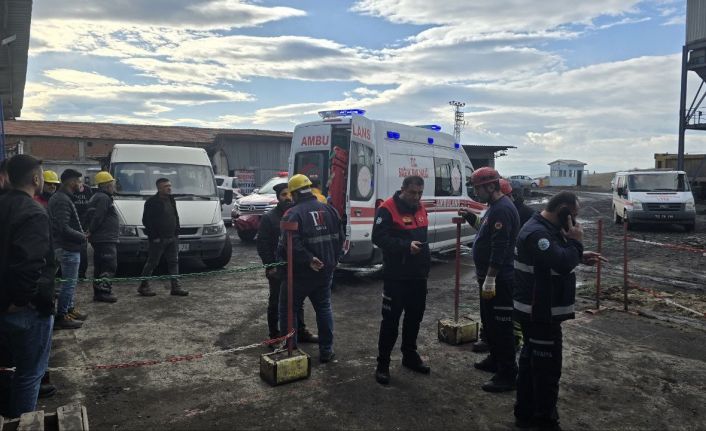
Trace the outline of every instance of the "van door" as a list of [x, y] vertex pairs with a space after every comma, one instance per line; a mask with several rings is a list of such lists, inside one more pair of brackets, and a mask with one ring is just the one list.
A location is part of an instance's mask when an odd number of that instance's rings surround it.
[[348, 222], [346, 226], [346, 235], [349, 246], [345, 261], [349, 262], [364, 263], [373, 257], [372, 229], [375, 214], [376, 166], [375, 160], [376, 154], [373, 139], [373, 122], [361, 116], [354, 116], [351, 121], [349, 163], [348, 167], [347, 198], [345, 214]]

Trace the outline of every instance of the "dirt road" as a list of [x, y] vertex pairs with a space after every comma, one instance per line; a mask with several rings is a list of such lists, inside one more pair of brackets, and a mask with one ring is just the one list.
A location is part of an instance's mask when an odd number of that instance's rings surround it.
[[[380, 312], [381, 281], [373, 278], [340, 277], [333, 294], [337, 361], [320, 366], [316, 346], [302, 345], [313, 357], [311, 378], [281, 387], [270, 387], [259, 378], [258, 360], [265, 348], [182, 363], [136, 368], [104, 370], [67, 370], [51, 374], [60, 391], [55, 397], [41, 402], [39, 408], [53, 408], [75, 400], [87, 405], [92, 430], [171, 429], [513, 429], [512, 406], [515, 394], [486, 394], [479, 387], [489, 376], [472, 368], [472, 362], [481, 359], [466, 347], [450, 347], [436, 340], [436, 320], [452, 314], [453, 262], [443, 257], [435, 260], [430, 281], [426, 316], [420, 333], [419, 348], [432, 367], [431, 376], [418, 376], [401, 368], [399, 351], [393, 356], [392, 385], [382, 388], [373, 379]], [[564, 429], [703, 429], [706, 422], [704, 382], [706, 378], [706, 332], [700, 319], [674, 307], [664, 306], [644, 295], [631, 293], [632, 307], [639, 306], [682, 323], [667, 322], [614, 311], [592, 315], [580, 311], [576, 320], [564, 324], [564, 363], [559, 406]], [[262, 271], [238, 275], [186, 281], [183, 285], [192, 292], [187, 298], [172, 297], [158, 285], [159, 296], [152, 298], [137, 297], [134, 284], [115, 286], [120, 301], [114, 305], [90, 303], [89, 285], [80, 286], [77, 303], [91, 315], [81, 330], [56, 332], [50, 367], [116, 363], [214, 351], [252, 343], [266, 338], [267, 285]], [[685, 255], [636, 243], [630, 245], [636, 257], [630, 267], [649, 278], [634, 278], [646, 287], [668, 289], [674, 300], [704, 311], [702, 277], [706, 257]], [[682, 233], [678, 228], [656, 232], [638, 231], [634, 235], [658, 242], [704, 246], [705, 222], [694, 235]], [[606, 196], [585, 194], [583, 214], [587, 229], [587, 248], [593, 248], [591, 236], [599, 214], [608, 220], [609, 202]], [[467, 255], [463, 262], [463, 312], [478, 316], [472, 261]], [[611, 260], [605, 285], [612, 299], [622, 298], [616, 288], [622, 283], [620, 249], [612, 246], [605, 251]], [[259, 263], [253, 245], [234, 240], [234, 267]], [[593, 271], [579, 272], [586, 298], [593, 290]], [[313, 311], [308, 303], [304, 309], [309, 327], [315, 328]], [[579, 309], [591, 308], [593, 301], [579, 298]], [[607, 225], [607, 233], [615, 237], [621, 228]], [[184, 269], [199, 270], [198, 264], [192, 263]]]

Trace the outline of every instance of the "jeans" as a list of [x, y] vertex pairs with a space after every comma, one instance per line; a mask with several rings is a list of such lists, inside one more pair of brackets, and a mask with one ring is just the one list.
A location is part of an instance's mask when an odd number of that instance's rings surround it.
[[[319, 348], [320, 354], [324, 354], [333, 353], [333, 335], [334, 325], [332, 308], [331, 303], [331, 292], [328, 279], [320, 281], [311, 280], [299, 281], [295, 279], [293, 289], [293, 306], [294, 310], [302, 309], [305, 297], [309, 298], [315, 311], [319, 338]], [[286, 280], [281, 283], [279, 299], [280, 325], [280, 334], [285, 335], [288, 331], [288, 304], [287, 283]], [[294, 312], [294, 328], [298, 327], [299, 318], [298, 313]], [[295, 331], [294, 340], [296, 346], [297, 336]]]
[[[117, 243], [93, 243], [94, 255], [93, 259], [94, 265], [94, 270], [93, 275], [95, 279], [100, 278], [112, 278], [115, 276], [117, 269]], [[104, 283], [98, 284], [94, 282], [94, 293], [111, 293], [111, 287], [110, 283]]]
[[61, 285], [58, 297], [57, 315], [62, 316], [66, 315], [70, 309], [74, 308], [74, 299], [80, 263], [80, 251], [73, 252], [71, 251], [61, 250], [59, 256], [62, 276], [66, 281]]
[[158, 238], [149, 240], [148, 256], [147, 261], [144, 267], [141, 275], [144, 277], [151, 276], [163, 257], [165, 258], [168, 266], [168, 271], [170, 275], [179, 275], [178, 254], [178, 237], [173, 237], [171, 238]]
[[[269, 283], [269, 292], [267, 314], [269, 334], [269, 338], [277, 338], [279, 335], [279, 301], [281, 284], [281, 280], [276, 274], [271, 276], [266, 276]], [[303, 304], [300, 309], [297, 310], [298, 320], [298, 324], [297, 329], [299, 334], [300, 333], [305, 330], [304, 315]]]
[[427, 279], [413, 279], [411, 280], [384, 280], [382, 308], [382, 318], [378, 343], [379, 353], [377, 361], [380, 366], [389, 366], [391, 352], [397, 340], [399, 329], [399, 321], [404, 311], [404, 317], [402, 327], [402, 342], [401, 349], [404, 357], [414, 362], [419, 361], [416, 342], [420, 326], [425, 310], [427, 290]]
[[11, 417], [18, 417], [23, 413], [30, 412], [35, 410], [41, 380], [47, 368], [51, 343], [51, 337], [54, 320], [53, 316], [40, 316], [37, 311], [32, 308], [23, 308], [22, 310], [12, 313], [0, 313], [0, 331], [6, 340], [11, 352], [12, 360], [16, 370], [11, 379], [11, 390], [9, 408], [6, 414]]

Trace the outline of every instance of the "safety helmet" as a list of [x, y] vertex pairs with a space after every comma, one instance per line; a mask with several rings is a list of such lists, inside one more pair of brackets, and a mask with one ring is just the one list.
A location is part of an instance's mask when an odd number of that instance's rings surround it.
[[473, 172], [471, 179], [473, 186], [478, 186], [494, 182], [500, 180], [501, 178], [500, 174], [495, 169], [488, 167], [481, 167]]
[[512, 194], [513, 189], [511, 183], [506, 179], [503, 178], [499, 180], [500, 184], [500, 189], [503, 195], [508, 195]]
[[310, 187], [312, 184], [308, 177], [302, 174], [296, 174], [289, 179], [288, 184], [289, 193], [293, 193], [301, 189]]
[[99, 185], [107, 183], [114, 181], [113, 177], [109, 172], [105, 171], [99, 171], [95, 176], [95, 184]]
[[44, 182], [47, 183], [56, 184], [60, 184], [59, 178], [56, 172], [51, 170], [45, 170], [43, 173]]

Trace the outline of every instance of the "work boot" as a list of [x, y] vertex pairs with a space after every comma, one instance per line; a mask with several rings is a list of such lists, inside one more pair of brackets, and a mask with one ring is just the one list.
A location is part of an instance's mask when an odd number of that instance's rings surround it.
[[489, 352], [489, 345], [483, 340], [479, 340], [473, 344], [471, 348], [472, 351], [476, 353], [484, 353]]
[[548, 419], [535, 419], [535, 426], [537, 430], [548, 431], [561, 431], [561, 428], [559, 424], [558, 420]]
[[388, 385], [390, 381], [389, 365], [384, 365], [378, 364], [376, 368], [375, 375], [375, 379], [379, 384], [384, 385]]
[[47, 398], [51, 397], [56, 394], [57, 390], [57, 388], [52, 384], [47, 384], [42, 383], [40, 386], [38, 396], [39, 399]]
[[482, 386], [482, 390], [487, 392], [496, 393], [514, 391], [516, 388], [516, 379], [496, 374], [493, 378]]
[[154, 296], [157, 294], [150, 288], [150, 284], [147, 280], [143, 280], [138, 288], [138, 291], [139, 295], [149, 297]]
[[75, 307], [73, 307], [68, 310], [68, 315], [72, 317], [75, 320], [83, 322], [87, 319], [88, 315], [84, 313], [82, 313]]
[[56, 316], [53, 328], [56, 330], [67, 329], [77, 329], [82, 327], [83, 322], [74, 319], [68, 314], [64, 315], [58, 315]]
[[533, 417], [527, 418], [522, 418], [516, 417], [515, 420], [515, 425], [517, 428], [524, 429], [531, 429], [536, 427], [536, 422], [534, 418]]
[[403, 355], [402, 364], [405, 367], [415, 372], [423, 374], [430, 374], [430, 367], [418, 356], [420, 355]]
[[111, 292], [97, 291], [94, 294], [93, 301], [98, 302], [114, 303], [117, 302], [117, 297], [114, 296]]
[[332, 361], [335, 357], [335, 353], [333, 352], [321, 352], [320, 355], [319, 362], [323, 364], [324, 363], [328, 363]]
[[171, 279], [171, 295], [176, 296], [186, 296], [190, 293], [188, 291], [181, 289], [181, 288], [177, 279]]
[[497, 365], [493, 358], [489, 355], [481, 361], [474, 363], [474, 367], [479, 370], [488, 372], [493, 373], [497, 373]]
[[318, 343], [319, 341], [319, 337], [310, 332], [308, 329], [304, 328], [304, 329], [300, 330], [297, 335], [297, 340], [298, 342], [307, 343]]

